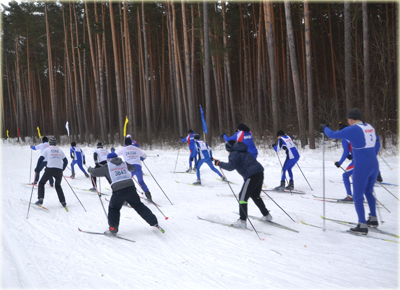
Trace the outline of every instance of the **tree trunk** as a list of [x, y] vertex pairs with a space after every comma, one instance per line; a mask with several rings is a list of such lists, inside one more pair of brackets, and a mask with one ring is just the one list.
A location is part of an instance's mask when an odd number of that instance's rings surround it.
[[351, 40], [351, 27], [350, 2], [344, 1], [344, 16], [345, 38], [345, 75], [346, 107], [346, 111], [352, 108], [353, 98], [352, 93], [353, 95], [352, 74], [352, 66], [351, 47], [352, 49]]
[[333, 38], [331, 21], [330, 6], [328, 2], [328, 9], [329, 27], [329, 37], [331, 49], [331, 54], [332, 72], [333, 82], [333, 86], [335, 101], [335, 107], [337, 120], [340, 120], [339, 113], [339, 108], [337, 91], [336, 78], [336, 73], [334, 57], [333, 41], [332, 36]]
[[206, 124], [208, 124], [207, 133], [210, 138], [208, 139], [211, 141], [212, 134], [211, 133], [211, 113], [212, 109], [211, 104], [211, 100], [210, 77], [210, 63], [209, 40], [209, 35], [208, 12], [208, 4], [205, 0], [203, 3], [204, 37], [204, 84], [205, 90], [206, 112]]
[[370, 104], [370, 72], [369, 49], [369, 41], [368, 18], [368, 13], [367, 2], [363, 0], [362, 4], [363, 26], [363, 44], [364, 66], [364, 110], [363, 115], [365, 120], [370, 122], [371, 115]]

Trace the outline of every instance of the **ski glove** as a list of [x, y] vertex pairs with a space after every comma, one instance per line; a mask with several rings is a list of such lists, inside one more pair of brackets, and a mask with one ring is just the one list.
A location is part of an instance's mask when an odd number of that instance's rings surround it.
[[29, 147], [33, 150], [36, 150], [36, 147], [33, 145], [32, 145]]
[[114, 153], [115, 152], [115, 148], [113, 147], [111, 147], [111, 152]]
[[84, 166], [86, 163], [86, 161], [84, 159], [83, 162]]
[[140, 160], [143, 161], [146, 159], [144, 157], [140, 157]]
[[341, 168], [339, 167], [341, 166], [339, 162], [336, 162], [334, 163], [337, 168]]
[[216, 159], [214, 159], [214, 164], [217, 166], [219, 166], [219, 163], [220, 161]]
[[328, 127], [328, 125], [321, 123], [319, 127], [319, 131], [322, 133], [324, 133], [324, 128], [327, 127]]
[[347, 157], [348, 160], [353, 160], [352, 154], [349, 154]]
[[276, 147], [276, 144], [274, 142], [272, 145], [272, 148]]
[[224, 134], [225, 135], [227, 134], [223, 133], [222, 132], [221, 137], [224, 138]]

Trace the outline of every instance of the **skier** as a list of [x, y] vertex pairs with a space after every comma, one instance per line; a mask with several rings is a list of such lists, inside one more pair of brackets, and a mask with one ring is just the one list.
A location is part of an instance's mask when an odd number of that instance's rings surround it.
[[[340, 202], [353, 202], [353, 198], [351, 190], [350, 179], [353, 173], [354, 165], [353, 159], [352, 156], [352, 148], [350, 143], [348, 140], [342, 139], [343, 152], [342, 156], [340, 160], [334, 163], [337, 168], [340, 168], [342, 164], [345, 160], [346, 158], [350, 160], [351, 160], [351, 162], [347, 167], [344, 172], [342, 176], [347, 195], [345, 198], [338, 200]], [[340, 122], [339, 126], [339, 130], [341, 130], [347, 127], [348, 126]]]
[[131, 141], [132, 145], [137, 147], [140, 148], [138, 144], [135, 140], [134, 141], [129, 133], [126, 137], [127, 138], [131, 139]]
[[[353, 196], [355, 208], [358, 216], [358, 225], [354, 228], [349, 229], [353, 232], [368, 235], [368, 226], [372, 226], [376, 227], [379, 225], [376, 213], [376, 202], [373, 193], [373, 188], [379, 172], [379, 166], [375, 150], [376, 138], [375, 129], [369, 124], [362, 122], [362, 114], [359, 109], [353, 108], [348, 111], [347, 116], [348, 122], [350, 126], [339, 131], [333, 131], [325, 124], [321, 124], [319, 128], [321, 132], [325, 133], [329, 138], [336, 139], [347, 139], [352, 144], [354, 165], [353, 176]], [[366, 197], [370, 211], [368, 220], [365, 219], [365, 212], [363, 202], [363, 195]]]
[[[163, 231], [158, 225], [158, 222], [156, 217], [148, 207], [141, 202], [136, 190], [133, 180], [132, 180], [130, 171], [135, 171], [136, 166], [123, 161], [118, 157], [116, 153], [109, 153], [107, 156], [107, 164], [98, 168], [89, 167], [88, 171], [94, 176], [99, 177], [105, 177], [113, 182], [111, 186], [113, 193], [110, 199], [108, 217], [109, 230], [104, 233], [107, 235], [114, 235], [119, 231], [120, 215], [120, 211], [124, 201], [128, 202], [145, 221], [150, 225], [158, 228]], [[124, 140], [130, 142], [129, 137]], [[133, 147], [131, 143], [128, 147]]]
[[63, 207], [66, 207], [66, 203], [65, 198], [61, 184], [63, 172], [67, 166], [68, 161], [63, 151], [57, 147], [57, 141], [54, 137], [50, 139], [50, 146], [44, 150], [39, 159], [36, 167], [34, 172], [39, 172], [41, 167], [41, 163], [46, 162], [43, 160], [47, 160], [47, 163], [45, 171], [42, 177], [39, 182], [38, 195], [38, 201], [34, 203], [42, 206], [45, 193], [44, 185], [50, 178], [54, 177], [55, 181], [55, 188], [60, 202]]
[[229, 162], [225, 163], [215, 159], [214, 160], [215, 165], [225, 170], [232, 171], [236, 169], [239, 174], [244, 178], [244, 183], [239, 194], [239, 208], [240, 218], [231, 225], [234, 227], [245, 228], [246, 224], [248, 208], [247, 204], [248, 199], [251, 198], [259, 209], [263, 216], [260, 218], [264, 221], [270, 221], [273, 219], [260, 196], [261, 191], [264, 178], [264, 173], [263, 175], [264, 168], [254, 157], [248, 150], [247, 145], [242, 142], [237, 142], [234, 140], [229, 140], [225, 145], [226, 150], [229, 152]]
[[222, 133], [221, 137], [224, 138], [225, 142], [227, 142], [230, 140], [234, 140], [240, 142], [242, 142], [246, 144], [248, 148], [248, 150], [257, 160], [258, 152], [258, 151], [253, 141], [253, 136], [251, 132], [249, 127], [242, 123], [238, 124], [238, 129], [236, 133], [230, 137], [229, 137], [224, 133]]
[[86, 164], [85, 159], [85, 155], [82, 150], [78, 147], [76, 146], [76, 142], [73, 141], [71, 144], [70, 153], [70, 155], [73, 161], [72, 160], [71, 167], [72, 173], [70, 177], [73, 179], [74, 179], [76, 174], [74, 171], [74, 166], [76, 163], [83, 173], [84, 173], [85, 177], [89, 178], [89, 174], [87, 173], [83, 167], [82, 163], [85, 164]]
[[205, 163], [210, 167], [211, 171], [212, 170], [216, 173], [221, 177], [223, 181], [227, 181], [226, 177], [224, 176], [213, 166], [212, 161], [212, 149], [208, 146], [206, 142], [199, 140], [199, 134], [195, 134], [194, 137], [197, 153], [198, 151], [198, 159], [197, 168], [196, 175], [197, 173], [197, 178], [196, 182], [192, 183], [195, 185], [201, 185], [200, 174], [200, 168], [204, 162]]
[[[44, 137], [43, 135], [42, 140], [43, 143], [36, 146], [32, 145], [31, 145], [30, 149], [35, 150], [39, 149], [41, 154], [42, 154], [44, 150], [50, 146], [48, 142], [48, 139], [45, 135]], [[47, 165], [47, 161], [45, 160], [41, 162], [41, 165], [35, 175], [35, 179], [33, 183], [35, 186], [38, 182], [40, 173], [43, 168]], [[54, 180], [52, 176], [49, 181], [51, 187], [53, 187], [54, 183]]]
[[137, 176], [138, 182], [145, 193], [146, 198], [152, 202], [152, 197], [150, 192], [148, 188], [143, 179], [143, 175], [141, 161], [144, 161], [147, 157], [146, 153], [139, 148], [132, 145], [131, 138], [125, 138], [125, 147], [121, 148], [117, 153], [118, 156], [122, 155], [126, 163], [130, 164], [135, 166], [135, 168], [132, 172], [132, 178], [135, 174]]
[[[94, 152], [93, 157], [95, 164], [95, 168], [98, 168], [106, 164], [107, 164], [107, 155], [109, 154], [108, 150], [107, 150], [103, 148], [103, 144], [100, 142], [97, 143], [97, 148]], [[97, 185], [96, 181], [96, 177], [92, 176], [91, 177], [93, 187], [90, 190], [94, 192], [96, 192]]]
[[[194, 131], [191, 129], [189, 129], [186, 137], [181, 136], [181, 143], [188, 142], [189, 150], [190, 150], [189, 161], [189, 167], [187, 171], [186, 172], [188, 173], [192, 171], [192, 170], [196, 171], [197, 166], [198, 162], [197, 157], [197, 152], [194, 140]], [[192, 162], [194, 159], [195, 164], [193, 170], [192, 167]]]
[[282, 168], [281, 185], [275, 188], [275, 190], [282, 191], [285, 189], [285, 178], [286, 180], [285, 172], [287, 171], [290, 177], [289, 184], [286, 189], [290, 190], [294, 190], [294, 185], [292, 169], [298, 161], [300, 157], [299, 153], [290, 136], [285, 135], [284, 131], [280, 130], [277, 133], [278, 141], [278, 145], [272, 144], [273, 149], [277, 152], [281, 149], [286, 150], [286, 159]]

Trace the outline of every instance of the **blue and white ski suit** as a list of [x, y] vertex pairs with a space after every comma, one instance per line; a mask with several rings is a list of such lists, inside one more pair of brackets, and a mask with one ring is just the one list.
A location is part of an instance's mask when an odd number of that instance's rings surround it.
[[195, 167], [196, 169], [198, 164], [197, 153], [197, 149], [195, 144], [194, 135], [195, 134], [194, 132], [189, 134], [185, 137], [181, 138], [181, 142], [184, 143], [184, 142], [188, 142], [189, 150], [190, 150], [189, 163], [189, 168], [192, 168], [192, 162], [194, 158], [195, 163]]
[[201, 140], [197, 140], [199, 141], [195, 141], [199, 157], [199, 162], [198, 160], [196, 175], [197, 173], [197, 179], [200, 180], [200, 168], [204, 162], [205, 163], [210, 167], [211, 171], [212, 170], [216, 173], [222, 178], [222, 174], [216, 169], [212, 163], [212, 150], [207, 144], [207, 143]]
[[85, 175], [86, 177], [87, 173], [83, 167], [83, 161], [85, 164], [85, 156], [83, 152], [79, 147], [75, 146], [70, 148], [70, 155], [73, 160], [71, 164], [71, 170], [73, 174], [74, 172], [74, 165], [77, 164], [78, 166]]
[[249, 153], [251, 153], [256, 159], [258, 155], [258, 151], [254, 143], [253, 138], [251, 131], [240, 131], [240, 130], [235, 133], [235, 134], [228, 138], [226, 134], [223, 134], [222, 136], [227, 143], [230, 140], [234, 140], [238, 142], [243, 142], [248, 148]]
[[291, 180], [293, 180], [293, 176], [292, 169], [294, 166], [298, 161], [300, 157], [299, 153], [290, 136], [286, 135], [282, 135], [279, 139], [277, 145], [273, 147], [276, 152], [280, 152], [280, 149], [284, 149], [286, 152], [286, 159], [284, 164], [282, 168], [282, 172], [281, 181], [285, 181], [285, 172], [287, 171]]

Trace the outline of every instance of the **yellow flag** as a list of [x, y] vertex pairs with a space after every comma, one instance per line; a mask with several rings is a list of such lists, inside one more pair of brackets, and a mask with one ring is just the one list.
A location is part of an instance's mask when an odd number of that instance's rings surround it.
[[126, 135], [126, 128], [127, 124], [129, 121], [126, 115], [126, 118], [124, 128], [124, 139]]
[[39, 138], [42, 138], [40, 132], [39, 126], [37, 126], [38, 134]]
[[7, 133], [7, 138], [9, 138], [9, 136], [8, 131], [9, 133], [8, 129], [6, 133]]

